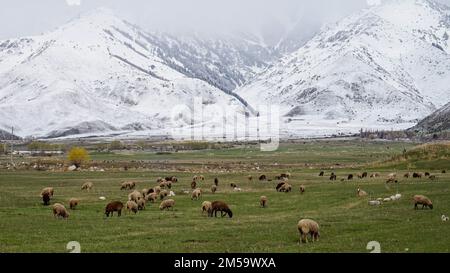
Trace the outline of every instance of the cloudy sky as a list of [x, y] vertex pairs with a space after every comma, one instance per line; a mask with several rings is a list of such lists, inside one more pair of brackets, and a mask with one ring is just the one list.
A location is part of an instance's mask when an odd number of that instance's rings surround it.
[[[281, 32], [296, 22], [302, 22], [303, 30], [307, 32], [309, 28], [313, 28], [324, 23], [335, 21], [344, 16], [382, 0], [265, 0], [1, 0], [0, 9], [0, 39], [4, 39], [29, 35], [35, 35], [55, 28], [84, 12], [100, 7], [106, 7], [111, 9], [118, 15], [149, 30], [174, 31], [181, 31], [185, 32], [194, 30], [204, 32], [249, 31]], [[450, 5], [450, 0], [438, 0], [441, 1]]]

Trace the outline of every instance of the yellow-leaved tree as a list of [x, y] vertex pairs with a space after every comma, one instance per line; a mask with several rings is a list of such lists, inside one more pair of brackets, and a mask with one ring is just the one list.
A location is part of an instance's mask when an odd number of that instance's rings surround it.
[[89, 160], [90, 158], [88, 152], [85, 148], [79, 147], [74, 147], [69, 151], [68, 158], [69, 161], [78, 168], [85, 162]]

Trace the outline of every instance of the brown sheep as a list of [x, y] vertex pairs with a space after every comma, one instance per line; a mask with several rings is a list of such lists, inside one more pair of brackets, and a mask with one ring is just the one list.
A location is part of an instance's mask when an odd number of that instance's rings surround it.
[[260, 181], [264, 181], [268, 179], [267, 178], [266, 175], [262, 174], [264, 175], [260, 175], [259, 179]]
[[413, 174], [413, 178], [422, 178], [422, 173], [418, 173], [414, 172]]
[[292, 186], [290, 184], [286, 183], [281, 186], [279, 191], [281, 192], [285, 192], [286, 193], [291, 192], [292, 188]]
[[42, 194], [43, 204], [45, 206], [51, 205], [50, 204], [50, 194], [49, 192], [45, 192]]
[[216, 185], [212, 185], [211, 190], [212, 193], [215, 194], [217, 190], [217, 186]]
[[319, 174], [319, 177], [323, 177], [325, 173], [323, 172], [325, 171], [321, 171]]
[[148, 194], [145, 198], [145, 200], [153, 203], [157, 200], [158, 196], [159, 195], [155, 193], [157, 192], [155, 192]]
[[83, 184], [81, 188], [81, 190], [85, 190], [90, 191], [93, 187], [93, 183], [91, 182], [87, 182]]
[[398, 183], [398, 179], [397, 181], [396, 179], [391, 177], [392, 178], [387, 179], [386, 184], [391, 183]]
[[367, 194], [363, 189], [362, 191], [359, 187], [357, 190], [357, 196], [359, 197], [363, 197], [367, 196]]
[[361, 179], [362, 178], [367, 178], [368, 174], [367, 172], [363, 172], [362, 175]]
[[287, 182], [281, 182], [277, 184], [276, 189], [277, 192], [281, 191], [281, 189], [280, 191], [281, 187]]
[[300, 187], [300, 192], [302, 195], [305, 191], [305, 187], [306, 186], [302, 185]]
[[172, 208], [172, 211], [175, 204], [175, 201], [172, 199], [168, 199], [163, 201], [162, 201], [159, 207], [161, 211], [162, 210]]
[[217, 212], [220, 211], [221, 213], [221, 217], [223, 217], [228, 214], [231, 219], [233, 215], [233, 214], [229, 207], [225, 202], [221, 201], [213, 201], [211, 205], [211, 209], [209, 213], [209, 216], [212, 217], [214, 213], [215, 218], [216, 216], [217, 218]]
[[53, 206], [53, 214], [55, 218], [57, 218], [61, 217], [65, 219], [67, 219], [70, 215], [67, 211], [65, 207], [61, 204], [59, 203], [55, 203]]
[[252, 181], [253, 179], [254, 178], [250, 175], [247, 176], [248, 181]]
[[169, 195], [169, 192], [166, 190], [162, 190], [159, 195], [160, 200], [162, 200]]
[[79, 200], [75, 198], [71, 198], [69, 201], [69, 205], [70, 209], [74, 210], [78, 205], [79, 204]]
[[197, 186], [196, 180], [193, 180], [191, 183], [191, 189], [195, 189]]
[[437, 177], [434, 175], [430, 175], [429, 178], [431, 180], [435, 180]]
[[115, 201], [108, 203], [105, 209], [105, 214], [108, 218], [111, 213], [111, 217], [113, 216], [113, 212], [116, 211], [118, 215], [119, 218], [121, 215], [122, 210], [124, 206], [122, 202], [118, 201]]
[[425, 178], [426, 177], [430, 176], [430, 173], [429, 172], [425, 172], [424, 176], [425, 174]]
[[422, 205], [422, 209], [424, 209], [424, 207], [429, 207], [427, 208], [433, 209], [433, 205], [431, 200], [427, 197], [423, 195], [416, 195], [413, 197], [414, 203], [414, 208], [417, 209], [418, 207], [416, 206], [421, 205]]
[[331, 174], [329, 179], [332, 180], [337, 180], [337, 176], [333, 173]]
[[143, 198], [141, 193], [138, 191], [136, 190], [134, 191], [128, 195], [128, 200], [131, 201], [137, 202], [139, 199]]
[[263, 209], [264, 208], [267, 206], [268, 198], [265, 196], [261, 196], [260, 199], [260, 205]]
[[238, 186], [234, 183], [230, 183], [230, 187], [235, 188]]
[[135, 215], [138, 211], [138, 206], [136, 202], [130, 200], [129, 202], [128, 200], [126, 204], [128, 213], [132, 212], [131, 211], [135, 213]]
[[41, 192], [41, 197], [45, 194], [43, 193], [48, 193], [50, 197], [53, 197], [54, 193], [54, 191], [53, 187], [48, 187], [44, 188]]
[[349, 174], [347, 180], [352, 180], [353, 178], [353, 174]]
[[298, 222], [298, 223], [297, 227], [299, 231], [300, 235], [300, 242], [304, 243], [308, 243], [307, 237], [308, 233], [310, 235], [313, 242], [319, 240], [320, 235], [319, 228], [320, 228], [318, 223], [313, 220], [309, 219], [303, 219]]
[[157, 194], [158, 196], [161, 191], [161, 187], [160, 186], [156, 186], [153, 188], [153, 192]]
[[217, 187], [219, 183], [219, 181], [217, 177], [214, 179], [214, 185]]
[[191, 199], [191, 200], [195, 200], [193, 199], [198, 200], [201, 196], [201, 189], [196, 189], [192, 192]]
[[138, 206], [138, 210], [144, 210], [145, 208], [146, 202], [145, 204], [145, 199], [139, 199], [137, 203]]

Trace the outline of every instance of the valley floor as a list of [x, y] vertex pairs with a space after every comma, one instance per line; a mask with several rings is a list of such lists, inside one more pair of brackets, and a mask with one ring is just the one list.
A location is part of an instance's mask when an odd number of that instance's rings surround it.
[[[283, 143], [278, 151], [265, 153], [252, 146], [217, 150], [206, 150], [168, 154], [137, 152], [106, 154], [94, 153], [90, 156], [94, 162], [116, 161], [121, 162], [154, 162], [153, 169], [106, 170], [102, 172], [81, 171], [75, 172], [22, 170], [16, 171], [0, 170], [0, 252], [67, 252], [66, 246], [69, 241], [79, 241], [82, 252], [300, 252], [370, 252], [365, 248], [370, 241], [379, 241], [382, 252], [450, 252], [450, 222], [442, 222], [441, 214], [450, 215], [450, 174], [448, 157], [431, 158], [426, 160], [385, 162], [390, 158], [412, 148], [416, 144], [394, 142], [329, 141], [310, 141], [295, 143]], [[122, 213], [122, 217], [104, 218], [104, 209], [107, 202], [114, 200], [126, 201], [128, 192], [120, 190], [120, 183], [127, 180], [136, 181], [139, 190], [156, 186], [156, 178], [177, 175], [179, 182], [173, 184], [175, 211], [159, 211], [159, 203], [147, 203], [147, 208], [135, 214]], [[55, 195], [51, 202], [60, 202], [68, 207], [68, 200], [73, 197], [81, 199], [80, 207], [71, 211], [68, 221], [54, 219], [50, 208], [41, 205], [40, 190], [48, 186], [55, 187]], [[297, 223], [301, 218], [310, 218], [319, 222], [321, 235], [319, 242], [300, 245]], [[223, 200], [229, 204], [234, 218], [209, 218], [201, 212], [201, 203], [206, 200]], [[275, 191], [276, 181], [259, 182], [257, 178], [262, 173], [271, 178], [284, 172], [291, 172], [292, 193], [279, 193]], [[194, 174], [203, 174], [206, 180], [198, 184], [205, 192], [199, 201], [192, 201], [188, 191]], [[434, 209], [413, 210], [412, 196], [416, 194], [423, 194], [433, 199]], [[368, 206], [368, 200], [390, 196], [397, 193], [403, 194], [401, 199], [374, 207]], [[413, 171], [428, 172], [437, 176], [436, 180], [403, 178], [404, 173]], [[364, 171], [381, 173], [381, 177], [340, 181], [351, 173], [356, 174]], [[385, 184], [387, 174], [397, 172], [399, 184]], [[94, 182], [92, 192], [81, 192], [81, 185], [87, 181]], [[263, 195], [268, 197], [268, 208], [259, 208], [259, 198]], [[216, 176], [219, 180], [218, 192], [213, 195], [210, 189]], [[366, 191], [370, 197], [360, 198], [355, 194], [358, 187]], [[236, 183], [243, 191], [235, 193], [229, 183]], [[335, 183], [328, 179], [331, 172], [336, 172], [338, 179]], [[306, 185], [306, 192], [300, 195], [299, 186]], [[324, 177], [317, 176], [322, 169], [325, 173]], [[106, 201], [99, 200], [99, 196], [106, 196]], [[247, 179], [248, 175], [254, 176], [252, 182]], [[447, 168], [446, 174], [440, 172]]]

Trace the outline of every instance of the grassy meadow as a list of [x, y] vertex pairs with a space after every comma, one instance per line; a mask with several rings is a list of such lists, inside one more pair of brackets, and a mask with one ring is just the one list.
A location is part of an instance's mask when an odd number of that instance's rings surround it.
[[[263, 252], [299, 253], [312, 252], [370, 252], [366, 248], [368, 241], [379, 241], [382, 252], [450, 252], [450, 222], [442, 222], [441, 214], [450, 215], [450, 148], [448, 143], [436, 148], [413, 148], [418, 144], [403, 142], [329, 141], [284, 142], [276, 152], [261, 152], [254, 146], [215, 150], [187, 151], [169, 154], [161, 154], [141, 152], [91, 153], [91, 163], [113, 161], [125, 164], [138, 161], [153, 164], [151, 168], [107, 169], [103, 172], [75, 171], [0, 170], [0, 252], [67, 252], [66, 245], [69, 241], [79, 241], [82, 252]], [[159, 203], [147, 203], [146, 209], [134, 215], [123, 212], [121, 217], [104, 218], [104, 207], [110, 201], [119, 200], [125, 203], [129, 191], [120, 190], [120, 183], [127, 180], [136, 181], [139, 190], [156, 186], [156, 177], [177, 176], [180, 182], [173, 184], [175, 207], [173, 211], [159, 211]], [[55, 187], [55, 195], [50, 203], [61, 202], [68, 208], [68, 200], [73, 197], [82, 200], [76, 210], [70, 210], [69, 220], [58, 220], [53, 217], [51, 207], [44, 207], [39, 195], [42, 187]], [[320, 224], [320, 242], [300, 244], [297, 223], [301, 218], [312, 218]], [[233, 218], [210, 218], [201, 213], [201, 202], [206, 201], [222, 200], [228, 203], [233, 212]], [[279, 193], [275, 191], [276, 180], [263, 182], [256, 180], [261, 173], [271, 178], [283, 172], [291, 172], [289, 183], [293, 185], [292, 193]], [[200, 201], [192, 201], [189, 194], [182, 193], [189, 189], [194, 174], [203, 174], [206, 179], [198, 184], [204, 191]], [[424, 194], [433, 200], [434, 210], [414, 210], [411, 198], [416, 194]], [[403, 194], [401, 199], [373, 207], [368, 205], [368, 199], [387, 197], [397, 193]], [[436, 176], [437, 180], [403, 178], [404, 172], [427, 171]], [[381, 177], [340, 181], [351, 173], [356, 174], [363, 171], [380, 173]], [[385, 184], [387, 174], [397, 172], [399, 184]], [[95, 183], [91, 192], [81, 191], [81, 185], [87, 181]], [[219, 180], [219, 191], [213, 195], [210, 189], [216, 176]], [[259, 199], [263, 194], [269, 199], [267, 208], [260, 208]], [[356, 197], [357, 187], [366, 191], [370, 197]], [[234, 192], [229, 183], [236, 183], [243, 191]], [[333, 182], [328, 179], [331, 172], [336, 172], [338, 180]], [[299, 190], [300, 185], [306, 185], [306, 192], [302, 195]], [[37, 158], [22, 158], [16, 160], [33, 161]], [[322, 169], [325, 173], [324, 177], [317, 176]], [[99, 196], [106, 196], [106, 201], [99, 200]], [[252, 182], [247, 179], [248, 175], [254, 176]]]

